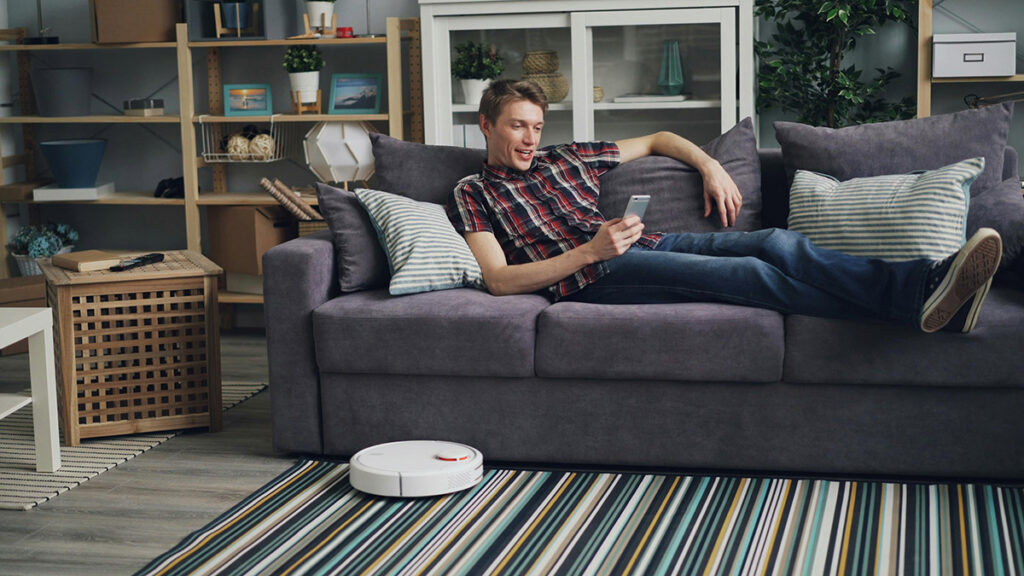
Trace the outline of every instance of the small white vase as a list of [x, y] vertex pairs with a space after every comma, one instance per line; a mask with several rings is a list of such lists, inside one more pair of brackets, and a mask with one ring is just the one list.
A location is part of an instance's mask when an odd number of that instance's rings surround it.
[[296, 93], [296, 97], [300, 103], [315, 103], [317, 100], [317, 91], [319, 87], [319, 71], [290, 73], [289, 76], [292, 92]]
[[464, 97], [464, 104], [478, 105], [482, 97], [483, 92], [489, 86], [490, 80], [474, 79], [460, 79], [461, 84]]
[[310, 23], [310, 28], [313, 30], [323, 28], [329, 29], [332, 24], [332, 17], [334, 14], [334, 1], [307, 1], [306, 5]]

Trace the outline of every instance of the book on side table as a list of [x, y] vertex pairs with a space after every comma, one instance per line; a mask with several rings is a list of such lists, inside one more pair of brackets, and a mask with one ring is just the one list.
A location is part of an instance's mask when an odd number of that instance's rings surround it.
[[116, 254], [99, 250], [86, 250], [54, 255], [51, 259], [52, 264], [59, 267], [80, 272], [104, 270], [117, 265], [121, 262], [121, 257]]

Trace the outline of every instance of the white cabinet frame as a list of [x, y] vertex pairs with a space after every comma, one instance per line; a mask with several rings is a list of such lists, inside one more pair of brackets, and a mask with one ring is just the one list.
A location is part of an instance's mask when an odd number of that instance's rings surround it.
[[[753, 0], [633, 0], [629, 2], [618, 0], [419, 0], [423, 51], [423, 87], [425, 126], [425, 139], [428, 144], [452, 144], [453, 113], [466, 110], [452, 105], [450, 58], [450, 32], [462, 30], [571, 28], [572, 90], [569, 101], [556, 105], [560, 109], [572, 108], [573, 137], [578, 140], [594, 139], [594, 110], [619, 109], [721, 107], [721, 130], [729, 130], [741, 117], [754, 116], [755, 96]], [[655, 105], [643, 104], [622, 105], [611, 102], [593, 103], [592, 93], [593, 79], [592, 31], [594, 27], [657, 24], [692, 24], [696, 23], [718, 23], [721, 31], [721, 102], [699, 101]]]
[[[578, 103], [573, 110], [574, 139], [578, 141], [595, 140], [594, 111], [600, 109], [610, 110], [671, 109], [706, 107], [719, 107], [721, 111], [721, 131], [725, 132], [738, 122], [736, 68], [736, 19], [735, 8], [698, 8], [694, 9], [580, 12], [572, 13], [573, 102]], [[629, 26], [691, 24], [709, 24], [718, 24], [720, 32], [720, 51], [721, 101], [686, 101], [677, 103], [637, 104], [617, 104], [613, 102], [593, 103], [592, 89], [594, 85], [593, 64], [593, 28], [603, 26]]]

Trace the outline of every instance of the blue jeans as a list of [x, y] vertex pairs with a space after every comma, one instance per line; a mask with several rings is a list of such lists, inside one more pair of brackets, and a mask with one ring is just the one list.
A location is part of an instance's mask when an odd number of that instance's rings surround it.
[[609, 270], [601, 279], [566, 298], [573, 301], [614, 304], [707, 301], [724, 302], [771, 309], [781, 312], [838, 318], [870, 318], [917, 325], [924, 297], [924, 285], [932, 260], [916, 260], [894, 263], [854, 256], [818, 247], [801, 234], [783, 229], [766, 229], [752, 232], [692, 233], [666, 235], [653, 250], [634, 245], [623, 255], [605, 262]]

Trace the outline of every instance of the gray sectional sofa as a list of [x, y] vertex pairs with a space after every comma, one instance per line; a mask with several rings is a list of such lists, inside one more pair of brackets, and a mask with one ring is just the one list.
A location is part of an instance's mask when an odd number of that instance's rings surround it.
[[[1005, 107], [872, 128], [871, 137], [888, 141], [916, 134], [919, 149], [931, 142], [948, 148], [952, 131], [969, 149], [983, 139], [988, 166], [973, 194], [970, 227], [997, 226], [1006, 241], [1005, 269], [998, 277], [974, 332], [925, 334], [913, 328], [867, 321], [830, 320], [717, 303], [612, 306], [551, 301], [543, 294], [496, 297], [475, 288], [460, 288], [391, 297], [382, 278], [345, 283], [345, 277], [380, 274], [381, 261], [360, 261], [379, 248], [356, 212], [340, 213], [329, 187], [321, 187], [321, 205], [333, 228], [274, 247], [264, 256], [266, 316], [275, 449], [287, 452], [344, 457], [372, 444], [403, 439], [448, 439], [476, 446], [490, 462], [501, 461], [831, 474], [997, 478], [1024, 478], [1024, 293], [1015, 283], [1021, 231], [1012, 228], [1024, 219], [1015, 152], [1004, 144], [1012, 107]], [[814, 138], [840, 139], [836, 149], [879, 173], [900, 169], [868, 159], [855, 145], [864, 134], [779, 124], [781, 150], [756, 150], [749, 119], [705, 147], [733, 176], [746, 198], [740, 229], [785, 225], [789, 173], [830, 150]], [[700, 218], [699, 177], [687, 166], [666, 158], [646, 158], [618, 167], [602, 177], [601, 210], [618, 215], [630, 193], [645, 192], [654, 196], [646, 221], [650, 230], [714, 230], [716, 223]], [[375, 137], [379, 189], [441, 203], [459, 176], [480, 170], [480, 151], [418, 145]], [[912, 152], [907, 162], [928, 170], [946, 162], [947, 150]], [[794, 141], [809, 147], [790, 156]], [[952, 162], [963, 158], [964, 150], [952, 150]]]

